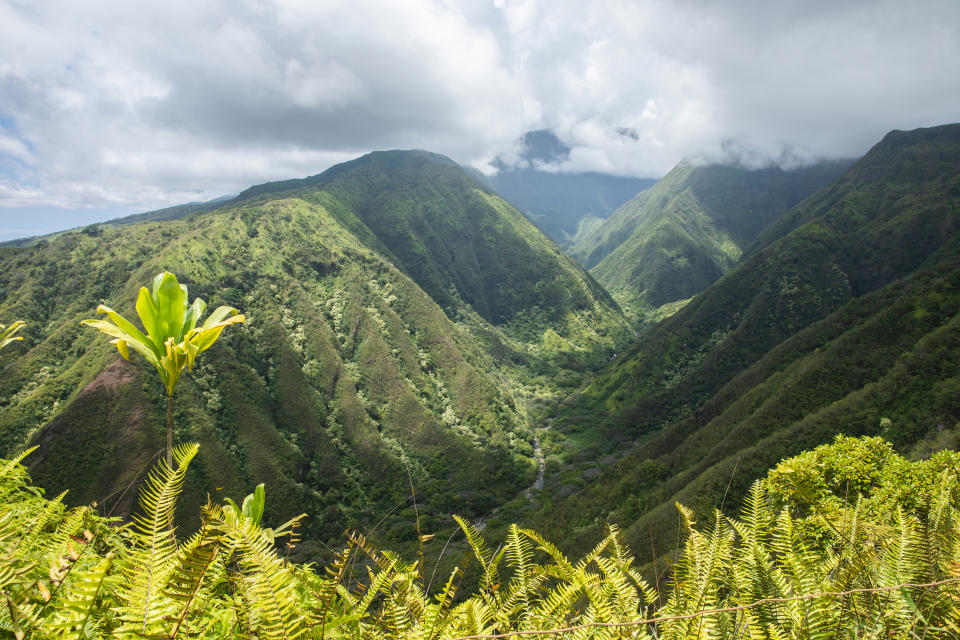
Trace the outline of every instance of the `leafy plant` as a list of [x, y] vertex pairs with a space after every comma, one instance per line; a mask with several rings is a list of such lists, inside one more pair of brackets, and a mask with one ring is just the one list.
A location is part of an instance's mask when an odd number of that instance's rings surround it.
[[236, 525], [246, 523], [259, 528], [263, 536], [273, 543], [277, 537], [285, 535], [293, 537], [293, 531], [305, 515], [298, 516], [275, 528], [263, 527], [261, 523], [266, 501], [265, 486], [262, 482], [255, 487], [254, 493], [247, 495], [239, 508], [233, 500], [226, 498], [226, 504], [222, 508], [225, 520]]
[[[246, 509], [208, 503], [201, 511], [200, 531], [182, 540], [168, 526], [196, 443], [176, 447], [177, 469], [160, 462], [141, 491], [140, 510], [131, 525], [119, 529], [87, 508], [68, 510], [33, 487], [19, 457], [0, 465], [0, 637], [141, 638], [299, 638], [367, 640], [436, 640], [487, 635], [544, 635], [611, 640], [615, 638], [887, 638], [956, 637], [960, 630], [960, 481], [960, 453], [944, 452], [929, 461], [908, 463], [874, 439], [843, 439], [786, 461], [752, 487], [738, 519], [715, 512], [704, 527], [697, 527], [693, 510], [680, 506], [686, 544], [673, 568], [672, 590], [657, 594], [640, 576], [616, 526], [584, 557], [573, 561], [538, 532], [512, 525], [501, 546], [492, 550], [474, 525], [457, 517], [473, 560], [480, 564], [476, 583], [469, 582], [463, 561], [433, 590], [424, 585], [420, 561], [408, 562], [395, 552], [378, 550], [363, 535], [348, 533], [346, 546], [327, 567], [297, 566], [280, 557], [268, 532], [253, 522], [266, 495], [262, 489], [248, 496]], [[838, 491], [859, 478], [867, 481], [852, 493]], [[907, 486], [914, 488], [909, 502], [902, 497]]]
[[22, 341], [23, 337], [14, 335], [26, 324], [22, 321], [14, 321], [11, 325], [7, 326], [0, 324], [0, 349], [1, 349], [14, 341]]
[[206, 309], [206, 303], [200, 297], [188, 304], [187, 287], [178, 283], [176, 276], [169, 272], [162, 272], [153, 279], [152, 291], [142, 286], [136, 302], [136, 309], [146, 334], [114, 310], [102, 304], [97, 307], [97, 313], [106, 314], [110, 320], [84, 320], [82, 324], [93, 327], [113, 337], [111, 343], [115, 345], [123, 358], [129, 360], [131, 347], [156, 367], [167, 393], [167, 466], [173, 464], [172, 425], [172, 396], [183, 369], [192, 370], [197, 356], [214, 344], [226, 326], [245, 322], [245, 317], [232, 307], [220, 305], [198, 328], [197, 325]]

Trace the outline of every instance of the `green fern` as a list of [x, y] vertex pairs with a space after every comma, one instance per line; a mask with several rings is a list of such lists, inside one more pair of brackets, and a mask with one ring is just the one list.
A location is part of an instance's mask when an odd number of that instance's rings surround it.
[[273, 547], [273, 542], [251, 519], [241, 519], [221, 510], [212, 514], [212, 520], [216, 522], [231, 560], [239, 567], [239, 574], [233, 574], [229, 579], [242, 596], [238, 601], [238, 618], [246, 621], [247, 632], [262, 638], [280, 638], [287, 640], [299, 637], [304, 632], [306, 619], [297, 595], [298, 581], [284, 561], [278, 557]]
[[74, 638], [80, 640], [91, 635], [89, 627], [96, 626], [94, 615], [97, 609], [97, 600], [115, 556], [109, 552], [96, 566], [75, 576], [72, 582], [70, 590], [59, 605], [51, 622], [42, 626], [41, 630], [45, 633], [57, 638]]
[[117, 632], [123, 634], [133, 634], [142, 637], [165, 637], [169, 619], [176, 619], [178, 609], [176, 601], [167, 596], [164, 589], [177, 565], [178, 545], [172, 525], [177, 499], [180, 493], [189, 463], [199, 450], [199, 446], [193, 443], [176, 446], [172, 452], [177, 468], [173, 469], [163, 460], [151, 471], [140, 491], [140, 511], [133, 516], [134, 546], [129, 555], [129, 563], [124, 572], [125, 582], [119, 594], [122, 605], [119, 612], [122, 623]]

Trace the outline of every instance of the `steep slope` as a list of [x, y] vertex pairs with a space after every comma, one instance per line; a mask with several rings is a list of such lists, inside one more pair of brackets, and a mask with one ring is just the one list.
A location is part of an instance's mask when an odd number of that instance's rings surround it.
[[[194, 296], [240, 308], [250, 319], [202, 356], [199, 368], [182, 380], [176, 393], [175, 438], [203, 444], [185, 497], [187, 514], [217, 487], [233, 498], [246, 494], [256, 482], [267, 482], [269, 516], [274, 522], [304, 511], [313, 514], [312, 535], [337, 538], [347, 526], [368, 529], [389, 512], [380, 533], [401, 541], [414, 535], [409, 476], [431, 518], [454, 512], [475, 516], [487, 513], [532, 482], [535, 470], [525, 382], [545, 373], [534, 391], [549, 395], [562, 365], [605, 360], [629, 332], [623, 317], [595, 283], [509, 205], [476, 185], [448, 160], [417, 154], [376, 154], [326, 173], [322, 185], [297, 183], [298, 190], [266, 189], [216, 210], [179, 219], [75, 231], [0, 255], [0, 318], [27, 320], [26, 342], [7, 349], [0, 374], [0, 449], [7, 453], [33, 443], [41, 448], [31, 456], [33, 475], [52, 491], [71, 490], [71, 502], [100, 501], [123, 512], [136, 493], [125, 490], [163, 446], [162, 388], [145, 362], [123, 363], [103, 336], [78, 324], [103, 300], [132, 318], [135, 291], [161, 269], [174, 271]], [[469, 299], [503, 326], [490, 323], [462, 300]], [[444, 259], [457, 266], [452, 276], [439, 271]], [[424, 290], [427, 286], [447, 305], [443, 308]]]
[[338, 205], [331, 209], [341, 222], [415, 280], [453, 319], [465, 305], [493, 325], [503, 327], [516, 339], [535, 344], [564, 359], [594, 365], [602, 363], [629, 337], [629, 330], [614, 300], [574, 261], [566, 256], [519, 212], [446, 157], [422, 151], [374, 152], [305, 180], [261, 185], [239, 195], [238, 201], [271, 197], [277, 193], [295, 193], [302, 198], [320, 203], [332, 197]]
[[618, 209], [608, 219], [579, 241], [571, 251], [613, 295], [624, 309], [639, 319], [656, 319], [708, 286], [733, 267], [746, 249], [764, 228], [805, 197], [837, 178], [849, 165], [848, 160], [815, 164], [805, 168], [785, 171], [778, 167], [753, 170], [734, 166], [680, 164], [655, 185]]
[[533, 221], [536, 226], [561, 247], [568, 247], [573, 245], [585, 228], [589, 228], [592, 222], [605, 219], [615, 210], [643, 190], [653, 185], [656, 181], [652, 179], [622, 177], [593, 172], [579, 173], [549, 172], [531, 168], [511, 169], [504, 167], [497, 174], [484, 178], [494, 190]]
[[[831, 439], [836, 432], [883, 435], [914, 455], [960, 441], [956, 392], [960, 375], [960, 294], [960, 124], [908, 132], [892, 132], [838, 181], [807, 199], [784, 217], [779, 233], [773, 231], [734, 269], [672, 317], [645, 331], [633, 348], [599, 376], [581, 395], [567, 400], [554, 427], [591, 444], [590, 460], [600, 459], [612, 441], [630, 452], [590, 471], [570, 456], [549, 481], [540, 506], [542, 525], [563, 528], [571, 537], [585, 533], [607, 518], [625, 525], [635, 549], [650, 549], [652, 539], [660, 554], [671, 550], [676, 533], [675, 500], [699, 509], [722, 502], [735, 506], [748, 485], [776, 460]], [[586, 473], [595, 480], [577, 492]]]
[[365, 512], [379, 516], [406, 496], [406, 464], [428, 501], [440, 510], [487, 511], [528, 481], [530, 452], [516, 398], [495, 379], [496, 365], [415, 284], [341, 228], [324, 208], [287, 198], [256, 206], [242, 206], [187, 222], [141, 225], [122, 230], [106, 229], [96, 238], [76, 232], [2, 260], [0, 275], [4, 296], [0, 316], [25, 318], [30, 337], [20, 356], [3, 362], [2, 448], [7, 452], [33, 442], [42, 448], [32, 456], [34, 473], [56, 491], [71, 488], [73, 501], [101, 500], [121, 490], [162, 446], [161, 388], [144, 362], [123, 363], [101, 335], [78, 325], [102, 298], [131, 315], [135, 290], [161, 268], [177, 272], [195, 295], [242, 308], [251, 321], [205, 355], [196, 373], [182, 380], [176, 398], [177, 440], [200, 439], [203, 449], [189, 500], [200, 502], [204, 492], [220, 486], [230, 495], [242, 495], [258, 481], [267, 481], [276, 518], [304, 510], [331, 517], [318, 525], [341, 526]]

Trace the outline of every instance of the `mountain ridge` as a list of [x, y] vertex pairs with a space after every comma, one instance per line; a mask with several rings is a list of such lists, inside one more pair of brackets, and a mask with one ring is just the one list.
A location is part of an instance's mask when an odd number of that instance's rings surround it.
[[571, 253], [614, 295], [621, 306], [643, 321], [657, 319], [714, 282], [733, 267], [758, 235], [790, 207], [839, 176], [852, 161], [831, 161], [786, 171], [777, 166], [755, 169], [723, 164], [697, 165], [683, 161], [655, 185], [622, 206], [575, 245]]
[[[531, 298], [509, 300], [515, 317], [497, 327], [465, 304], [444, 309], [407, 273], [417, 271], [396, 257], [405, 250], [375, 224], [378, 211], [353, 209], [357, 204], [377, 204], [383, 214], [402, 210], [409, 176], [398, 172], [395, 186], [350, 197], [350, 180], [366, 182], [361, 163], [326, 174], [335, 194], [311, 184], [294, 190], [264, 191], [212, 211], [179, 218], [70, 232], [28, 248], [7, 250], [0, 259], [0, 316], [26, 319], [25, 341], [3, 365], [0, 387], [0, 447], [9, 452], [31, 443], [42, 445], [31, 464], [36, 477], [52, 490], [71, 489], [71, 500], [87, 502], [117, 495], [161, 445], [161, 394], [144, 363], [118, 364], [115, 348], [78, 324], [102, 301], [128, 314], [137, 290], [161, 270], [173, 270], [192, 293], [213, 305], [230, 304], [248, 315], [247, 325], [214, 345], [194, 372], [182, 380], [175, 399], [175, 440], [196, 439], [203, 445], [183, 501], [199, 508], [205, 491], [217, 486], [241, 496], [260, 480], [271, 486], [272, 518], [281, 519], [309, 509], [315, 532], [335, 539], [347, 526], [365, 526], [407, 497], [409, 471], [426, 506], [436, 513], [486, 514], [534, 480], [531, 418], [557, 390], [557, 379], [577, 384], [583, 367], [596, 366], [627, 341], [630, 329], [612, 301], [592, 296], [599, 287], [512, 207], [463, 176], [433, 194], [427, 212], [479, 210], [495, 237], [516, 237], [511, 255], [496, 259], [536, 264], [552, 259], [547, 279], [527, 282]], [[382, 535], [406, 541], [413, 512], [406, 506], [398, 510]], [[417, 171], [460, 172], [453, 164], [414, 153], [414, 163], [428, 162]], [[545, 296], [556, 282], [578, 289], [581, 301]], [[121, 512], [135, 494], [127, 493]]]
[[575, 245], [582, 233], [584, 227], [606, 219], [611, 213], [638, 193], [652, 186], [657, 180], [645, 178], [632, 178], [594, 172], [570, 173], [545, 171], [532, 168], [512, 168], [502, 165], [496, 174], [482, 177], [493, 189], [524, 214], [551, 239], [565, 249]]
[[727, 503], [736, 504], [755, 477], [777, 460], [830, 440], [836, 433], [883, 435], [901, 447], [918, 453], [960, 442], [952, 393], [958, 375], [960, 298], [955, 291], [960, 275], [960, 124], [887, 136], [834, 183], [801, 202], [783, 217], [793, 230], [768, 235], [767, 243], [753, 247], [739, 264], [674, 315], [643, 331], [637, 342], [579, 393], [564, 401], [553, 427], [591, 445], [597, 457], [617, 447], [626, 453], [582, 489], [564, 497], [557, 484], [573, 472], [562, 470], [548, 482], [538, 512], [539, 526], [563, 528], [573, 543], [595, 529], [594, 519], [610, 519], [623, 525], [634, 548], [650, 549], [651, 535], [664, 553], [676, 522], [673, 504], [678, 500], [695, 509], [713, 509], [728, 492]]

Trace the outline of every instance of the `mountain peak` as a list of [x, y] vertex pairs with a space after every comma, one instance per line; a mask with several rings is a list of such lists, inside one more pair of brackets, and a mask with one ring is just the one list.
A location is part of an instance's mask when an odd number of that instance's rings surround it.
[[[365, 167], [377, 167], [384, 171], [415, 171], [430, 167], [444, 167], [454, 170], [473, 181], [463, 169], [455, 161], [444, 155], [420, 149], [410, 150], [384, 150], [371, 152], [352, 160], [335, 165], [320, 173], [304, 178], [270, 182], [250, 187], [236, 197], [237, 202], [265, 194], [284, 192], [315, 186], [322, 186], [345, 173]], [[477, 183], [478, 188], [483, 186]]]

